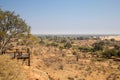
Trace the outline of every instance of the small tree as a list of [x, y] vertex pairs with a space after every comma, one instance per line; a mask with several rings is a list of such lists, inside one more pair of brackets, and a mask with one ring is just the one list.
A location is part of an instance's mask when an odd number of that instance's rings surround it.
[[68, 42], [63, 46], [66, 48], [71, 48], [72, 46], [70, 42]]
[[21, 34], [23, 34], [27, 36], [30, 31], [30, 27], [27, 25], [23, 19], [18, 16], [20, 15], [15, 15], [15, 13], [13, 12], [8, 11], [4, 11], [0, 9], [0, 53], [10, 44], [8, 43], [12, 43], [10, 42], [15, 40], [13, 39], [17, 39], [15, 38], [19, 39]]
[[102, 41], [98, 42], [97, 42], [93, 44], [93, 48], [95, 51], [99, 50], [103, 50], [103, 47], [105, 43]]
[[112, 56], [116, 56], [117, 54], [115, 53], [117, 53], [115, 49], [108, 49], [106, 50], [102, 53], [102, 54], [104, 58], [111, 58]]
[[120, 57], [120, 50], [118, 50], [117, 55], [117, 57]]

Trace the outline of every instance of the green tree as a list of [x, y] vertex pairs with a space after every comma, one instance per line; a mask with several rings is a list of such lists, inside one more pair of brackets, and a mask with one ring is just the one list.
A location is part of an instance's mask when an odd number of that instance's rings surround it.
[[106, 50], [105, 50], [102, 54], [104, 58], [111, 58], [113, 56], [117, 56], [117, 51], [114, 49], [108, 49]]
[[93, 48], [95, 51], [102, 50], [103, 50], [103, 46], [106, 44], [102, 41], [98, 42], [97, 42], [93, 44]]
[[68, 43], [65, 43], [64, 47], [69, 49], [69, 48], [73, 47], [72, 46], [70, 42], [66, 42]]
[[118, 50], [117, 55], [117, 57], [120, 57], [120, 50]]
[[4, 11], [0, 9], [0, 53], [10, 44], [8, 43], [12, 43], [10, 42], [15, 40], [14, 39], [18, 38], [16, 39], [20, 38], [20, 35], [23, 34], [27, 36], [29, 34], [30, 30], [30, 28], [25, 22], [21, 17], [20, 19], [20, 16], [15, 14], [14, 12], [6, 11]]

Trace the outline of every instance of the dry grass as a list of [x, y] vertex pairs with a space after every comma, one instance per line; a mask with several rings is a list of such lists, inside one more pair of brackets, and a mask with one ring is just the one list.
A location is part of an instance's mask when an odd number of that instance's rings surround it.
[[24, 78], [21, 68], [22, 70], [21, 65], [20, 66], [16, 60], [11, 60], [9, 56], [4, 55], [0, 55], [0, 80], [23, 80], [23, 78]]
[[[76, 61], [75, 55], [72, 54], [73, 51], [70, 49], [64, 49], [61, 51], [58, 49], [54, 47], [53, 47], [40, 46], [36, 48], [34, 47], [36, 50], [37, 55], [33, 55], [33, 56], [32, 60], [31, 65], [34, 69], [37, 68], [39, 72], [41, 70], [45, 72], [49, 75], [49, 79], [52, 80], [112, 80], [119, 80], [120, 78], [119, 73], [120, 75], [119, 67], [120, 63], [112, 60], [106, 60], [99, 58], [97, 58], [93, 59], [92, 57], [88, 58], [88, 54], [85, 54], [86, 57], [81, 57], [83, 54], [82, 52], [78, 53], [81, 55], [78, 61]], [[66, 56], [63, 57], [61, 54], [64, 53]], [[47, 80], [46, 78], [45, 80]]]
[[[41, 45], [32, 45], [31, 52], [31, 65], [30, 67], [26, 66], [24, 66], [26, 74], [29, 77], [25, 78], [21, 74], [18, 74], [23, 70], [20, 70], [20, 67], [15, 60], [12, 60], [10, 61], [9, 57], [4, 56], [0, 56], [0, 73], [0, 80], [23, 80], [23, 77], [24, 79], [25, 80], [120, 80], [120, 63], [119, 61], [115, 61], [111, 59], [106, 59], [94, 57], [92, 57], [90, 53], [80, 51], [76, 51], [79, 56], [78, 62], [76, 59], [76, 55], [74, 53], [73, 55], [74, 49], [70, 48], [71, 49], [59, 49], [58, 47]], [[75, 41], [74, 44], [81, 46], [90, 46], [97, 41], [85, 40], [87, 41], [84, 40], [80, 41]], [[3, 75], [1, 75], [1, 74], [5, 74]], [[64, 53], [64, 57], [63, 55]], [[12, 72], [12, 76], [11, 74]], [[1, 72], [2, 70], [2, 73]], [[7, 77], [9, 78], [6, 78]]]

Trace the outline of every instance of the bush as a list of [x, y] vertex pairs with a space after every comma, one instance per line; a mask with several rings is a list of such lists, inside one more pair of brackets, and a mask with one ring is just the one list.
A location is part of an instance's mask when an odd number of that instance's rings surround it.
[[99, 62], [103, 62], [107, 59], [103, 58], [92, 58], [91, 61], [94, 62], [98, 61]]
[[120, 57], [120, 50], [118, 50], [116, 56], [116, 57]]
[[103, 45], [106, 44], [102, 41], [98, 42], [97, 42], [93, 44], [93, 48], [95, 51], [102, 50], [103, 50]]
[[57, 43], [53, 42], [49, 45], [56, 47], [59, 46]]
[[68, 80], [74, 80], [74, 78], [72, 77], [68, 77]]
[[87, 52], [93, 52], [92, 48], [88, 47], [80, 47], [78, 48], [80, 51]]
[[104, 58], [111, 58], [112, 56], [116, 56], [117, 53], [115, 49], [107, 49], [109, 50], [105, 50], [102, 54]]
[[51, 43], [47, 43], [46, 46], [51, 46], [58, 47], [60, 45], [54, 42]]
[[114, 47], [116, 49], [120, 49], [120, 46], [115, 44]]
[[23, 76], [22, 73], [23, 75], [21, 68], [21, 66], [16, 62], [18, 61], [12, 60], [7, 56], [3, 55], [5, 56], [1, 55], [0, 58], [0, 80], [23, 80]]
[[38, 43], [43, 44], [44, 44], [46, 43], [42, 40]]
[[72, 47], [71, 43], [67, 42], [64, 46], [66, 48], [71, 48]]

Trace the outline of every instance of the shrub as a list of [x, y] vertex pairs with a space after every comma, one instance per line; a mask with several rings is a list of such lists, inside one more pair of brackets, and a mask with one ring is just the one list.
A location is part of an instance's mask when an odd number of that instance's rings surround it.
[[113, 42], [116, 40], [113, 38], [111, 39], [109, 40]]
[[47, 43], [46, 46], [51, 46], [58, 47], [60, 45], [54, 42], [51, 43]]
[[120, 46], [115, 44], [114, 47], [116, 49], [120, 49]]
[[120, 50], [118, 50], [116, 56], [116, 57], [120, 57]]
[[105, 50], [102, 54], [104, 58], [111, 58], [112, 56], [116, 56], [116, 52], [117, 53], [115, 49], [107, 49], [109, 50]]
[[72, 47], [71, 43], [67, 42], [64, 46], [66, 48], [71, 48]]
[[98, 42], [97, 42], [93, 44], [93, 47], [95, 51], [102, 50], [103, 50], [103, 45], [106, 44], [102, 41]]
[[93, 52], [92, 48], [88, 47], [80, 47], [78, 48], [80, 51], [87, 52]]
[[42, 40], [38, 43], [43, 44], [44, 44], [46, 43]]
[[96, 50], [103, 50], [102, 46], [98, 44], [95, 44], [94, 49], [94, 50], [98, 51]]
[[92, 58], [91, 61], [94, 62], [99, 61], [97, 62], [102, 62], [106, 60], [105, 58]]
[[58, 46], [58, 44], [54, 42], [53, 42], [49, 45], [56, 47]]
[[72, 77], [68, 77], [68, 80], [74, 80], [74, 78]]

